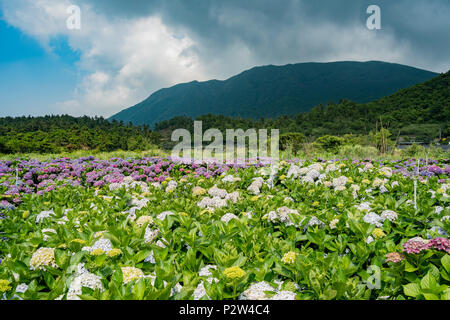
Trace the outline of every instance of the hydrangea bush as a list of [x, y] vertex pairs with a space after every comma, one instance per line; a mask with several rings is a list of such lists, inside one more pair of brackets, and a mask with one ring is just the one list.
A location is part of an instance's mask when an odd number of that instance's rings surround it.
[[[447, 161], [427, 161], [416, 176], [416, 160], [394, 161], [353, 160], [345, 159], [327, 161], [319, 159], [283, 161], [274, 177], [263, 163], [243, 165], [208, 164], [192, 165], [159, 158], [97, 160], [90, 157], [79, 159], [59, 159], [48, 162], [34, 160], [0, 161], [0, 293], [3, 299], [198, 299], [240, 299], [263, 300], [326, 299], [450, 299], [449, 182], [450, 168]], [[417, 209], [414, 204], [414, 180], [417, 180]]]

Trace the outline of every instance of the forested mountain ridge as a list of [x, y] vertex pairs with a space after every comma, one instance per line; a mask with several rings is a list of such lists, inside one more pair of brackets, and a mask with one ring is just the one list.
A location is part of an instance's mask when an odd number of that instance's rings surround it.
[[[448, 136], [450, 132], [450, 71], [421, 84], [415, 85], [409, 88], [401, 90], [394, 94], [371, 102], [359, 104], [348, 100], [341, 100], [339, 104], [332, 103], [325, 105], [319, 105], [313, 108], [308, 112], [290, 116], [284, 115], [274, 119], [266, 119], [262, 118], [257, 120], [209, 114], [195, 118], [203, 122], [203, 131], [212, 128], [218, 128], [222, 130], [229, 128], [275, 128], [280, 129], [281, 133], [294, 132], [300, 132], [308, 136], [319, 137], [323, 135], [366, 134], [377, 129], [381, 125], [390, 130], [393, 134], [416, 139], [429, 141], [440, 136]], [[168, 132], [177, 128], [187, 128], [193, 130], [193, 119], [189, 117], [176, 117], [170, 120], [158, 123], [155, 127], [155, 131]]]
[[282, 66], [266, 66], [253, 68], [224, 81], [213, 80], [204, 82], [195, 81], [160, 90], [151, 95], [148, 99], [111, 117], [111, 119], [121, 120], [138, 124], [147, 124], [152, 126], [157, 123], [178, 116], [196, 117], [209, 113], [219, 115], [257, 119], [261, 117], [270, 118], [306, 112], [315, 106], [346, 99], [360, 103], [368, 102], [394, 93], [401, 89], [423, 82], [438, 75], [434, 73], [402, 65], [376, 61], [363, 62], [301, 63]]

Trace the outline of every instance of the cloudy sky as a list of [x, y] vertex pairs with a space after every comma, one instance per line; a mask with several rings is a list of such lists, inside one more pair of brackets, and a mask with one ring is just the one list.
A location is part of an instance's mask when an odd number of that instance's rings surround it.
[[[141, 101], [160, 88], [195, 80], [224, 79], [257, 65], [354, 60], [362, 61], [379, 60], [404, 64], [437, 72], [447, 72], [450, 68], [450, 0], [203, 0], [0, 0], [0, 116], [59, 114], [109, 116]], [[381, 10], [381, 30], [370, 30], [366, 27], [367, 9], [371, 5], [378, 5]], [[69, 29], [66, 24], [72, 13], [67, 9], [74, 4], [80, 8], [81, 29]]]

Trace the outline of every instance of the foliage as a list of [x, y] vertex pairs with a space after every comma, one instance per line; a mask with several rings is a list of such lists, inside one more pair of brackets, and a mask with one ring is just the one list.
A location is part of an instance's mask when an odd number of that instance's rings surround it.
[[[450, 229], [448, 193], [449, 164], [433, 160], [433, 165], [422, 169], [417, 186], [418, 208], [413, 207], [414, 181], [412, 177], [414, 161], [340, 160], [330, 161], [312, 160], [280, 163], [280, 170], [269, 184], [266, 167], [181, 164], [158, 158], [100, 160], [90, 157], [78, 159], [59, 159], [42, 163], [34, 160], [0, 162], [1, 195], [0, 286], [4, 299], [48, 300], [59, 299], [142, 300], [243, 299], [250, 291], [260, 299], [373, 300], [436, 299], [449, 300], [450, 265], [448, 233]], [[413, 253], [407, 243], [420, 243], [420, 252]], [[253, 185], [256, 179], [263, 179], [256, 196]], [[34, 258], [40, 248], [47, 252], [46, 257]], [[208, 208], [199, 204], [213, 195]], [[251, 286], [264, 283], [262, 291]], [[206, 193], [200, 196], [193, 188], [201, 189]]]
[[[282, 134], [299, 132], [307, 136], [316, 138], [326, 135], [336, 135], [343, 136], [348, 135], [368, 137], [370, 132], [380, 132], [380, 122], [392, 135], [392, 139], [414, 140], [429, 143], [436, 139], [448, 137], [450, 133], [450, 82], [450, 71], [422, 84], [416, 85], [398, 92], [392, 95], [369, 103], [359, 104], [345, 99], [340, 101], [339, 104], [329, 103], [325, 106], [321, 104], [306, 112], [293, 115], [284, 115], [277, 118], [244, 118], [210, 114], [194, 118], [203, 122], [203, 129], [217, 128], [223, 131], [228, 128], [241, 128], [245, 130], [250, 128], [261, 129], [279, 129]], [[169, 120], [162, 121], [155, 126], [157, 131], [170, 131], [177, 128], [186, 128], [193, 131], [193, 119], [187, 115]], [[356, 144], [367, 144], [360, 141]]]
[[284, 133], [286, 134], [281, 134], [279, 138], [280, 140], [279, 142], [280, 150], [284, 150], [282, 151], [289, 150], [295, 153], [299, 151], [304, 143], [306, 142], [306, 138], [303, 134], [299, 133]]
[[78, 150], [97, 150], [101, 151], [126, 150], [144, 150], [149, 149], [152, 144], [158, 143], [159, 139], [159, 134], [152, 132], [147, 126], [137, 127], [130, 124], [126, 125], [122, 122], [110, 122], [100, 117], [91, 118], [87, 117], [74, 118], [63, 114], [63, 116], [0, 118], [0, 153], [29, 153], [33, 152], [42, 153], [53, 153]]

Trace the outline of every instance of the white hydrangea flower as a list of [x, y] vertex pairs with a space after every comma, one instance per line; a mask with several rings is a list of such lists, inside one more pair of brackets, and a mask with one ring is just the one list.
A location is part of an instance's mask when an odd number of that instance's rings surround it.
[[215, 207], [216, 208], [219, 208], [227, 206], [227, 202], [226, 200], [219, 197], [210, 198], [208, 197], [204, 197], [201, 201], [196, 204], [201, 208], [205, 208], [210, 210], [214, 212]]
[[366, 244], [369, 244], [373, 242], [374, 240], [375, 239], [371, 236], [369, 236], [366, 240]]
[[210, 298], [207, 294], [204, 286], [204, 282], [202, 281], [201, 281], [196, 288], [193, 293], [194, 300], [199, 300], [206, 296], [209, 301], [210, 299]]
[[299, 215], [298, 211], [296, 210], [291, 209], [285, 206], [283, 206], [274, 211], [269, 212], [265, 217], [267, 217], [270, 222], [274, 222], [279, 221], [283, 223], [287, 226], [290, 226], [294, 223], [290, 220], [289, 216], [290, 214]]
[[231, 193], [230, 193], [226, 195], [225, 200], [230, 200], [234, 203], [236, 203], [239, 199], [240, 198], [239, 193], [240, 192], [236, 191]]
[[[156, 245], [162, 248], [166, 248], [166, 245], [160, 240], [159, 239], [156, 243]], [[164, 240], [166, 239], [161, 239]]]
[[295, 180], [300, 174], [300, 168], [296, 165], [292, 164], [289, 169], [287, 174], [287, 178], [289, 178], [293, 177]]
[[392, 222], [396, 221], [398, 217], [398, 214], [395, 212], [391, 210], [385, 210], [381, 213], [381, 217], [382, 221], [386, 220], [387, 219]]
[[382, 227], [384, 219], [377, 214], [373, 212], [368, 212], [363, 218], [364, 222], [374, 225], [378, 227]]
[[289, 291], [280, 291], [274, 296], [273, 296], [271, 300], [296, 300], [296, 293]]
[[212, 276], [210, 269], [214, 269], [217, 270], [217, 266], [215, 265], [206, 265], [206, 266], [202, 268], [199, 272], [199, 276], [202, 277], [208, 277]]
[[216, 186], [218, 185], [214, 185], [213, 187], [208, 190], [208, 194], [212, 197], [218, 197], [222, 198], [222, 199], [226, 197], [227, 193], [228, 192], [224, 189], [221, 189]]
[[50, 218], [50, 217], [55, 215], [54, 211], [52, 210], [48, 211], [43, 211], [39, 213], [36, 217], [36, 223], [40, 223], [41, 222], [45, 219]]
[[305, 227], [306, 230], [309, 227], [315, 226], [318, 225], [316, 226], [322, 227], [326, 225], [320, 220], [318, 218], [314, 216], [313, 215]]
[[79, 264], [77, 272], [75, 274], [74, 278], [69, 287], [69, 290], [67, 296], [67, 300], [81, 300], [78, 296], [82, 294], [82, 287], [86, 287], [94, 290], [98, 289], [102, 291], [104, 290], [100, 277], [87, 271], [84, 267], [84, 264]]
[[135, 207], [135, 210], [139, 210], [145, 207], [150, 200], [146, 198], [140, 199], [133, 197], [130, 202], [129, 205]]
[[183, 288], [181, 284], [179, 283], [177, 283], [171, 290], [171, 296], [173, 296], [181, 292], [182, 288]]
[[110, 240], [105, 238], [103, 238], [98, 240], [97, 240], [92, 247], [88, 247], [88, 246], [82, 248], [83, 251], [86, 251], [91, 252], [96, 249], [100, 249], [107, 253], [113, 249], [113, 248], [112, 244]]
[[382, 180], [378, 178], [376, 178], [373, 182], [373, 187], [376, 187], [374, 188], [381, 186], [383, 184], [383, 180]]
[[339, 169], [334, 163], [333, 164], [329, 164], [327, 167], [325, 172], [327, 173], [332, 172], [333, 172]]
[[341, 186], [345, 186], [347, 184], [348, 180], [349, 179], [345, 176], [342, 176], [338, 178], [334, 178], [332, 183], [334, 188], [340, 187]]
[[156, 237], [157, 237], [159, 233], [159, 229], [153, 230], [155, 231], [151, 230], [147, 225], [144, 236], [145, 242], [145, 243], [149, 244], [153, 242]]
[[337, 225], [336, 227], [337, 223], [338, 225], [339, 219], [333, 219], [330, 223], [330, 229], [336, 229]]
[[272, 292], [276, 292], [276, 289], [273, 287], [268, 283], [264, 281], [254, 283], [238, 297], [241, 300], [270, 300], [270, 297], [267, 296], [265, 292], [267, 291]]
[[143, 260], [145, 261], [143, 262], [149, 262], [147, 263], [155, 264], [156, 262], [156, 260], [155, 260], [153, 251], [151, 251], [151, 254]]
[[235, 178], [231, 175], [229, 175], [225, 176], [222, 180], [222, 182], [227, 183], [233, 183], [235, 182]]
[[235, 214], [229, 213], [227, 213], [221, 217], [221, 221], [227, 223], [233, 219], [238, 219], [238, 218]]
[[28, 289], [28, 285], [24, 283], [22, 283], [17, 286], [15, 291], [18, 293], [25, 293]]
[[168, 192], [175, 190], [178, 185], [178, 183], [174, 180], [172, 180], [168, 182], [168, 186], [167, 186], [165, 191]]
[[381, 171], [379, 172], [389, 178], [392, 177], [393, 172], [392, 169], [393, 168], [387, 167], [383, 167], [378, 171]]
[[371, 211], [371, 207], [369, 202], [364, 202], [358, 205], [355, 205], [356, 208], [360, 211], [365, 212], [369, 212]]
[[320, 173], [319, 171], [315, 169], [310, 169], [312, 170], [308, 171], [305, 177], [306, 179], [310, 179], [314, 180], [320, 177]]
[[49, 228], [45, 228], [47, 229], [43, 229], [42, 232], [44, 234], [43, 239], [43, 241], [47, 241], [49, 237], [49, 236], [44, 233], [51, 233], [55, 234], [57, 233], [56, 230]]
[[162, 221], [168, 216], [174, 215], [175, 214], [171, 211], [165, 211], [163, 212], [158, 215], [157, 216], [156, 218]]

